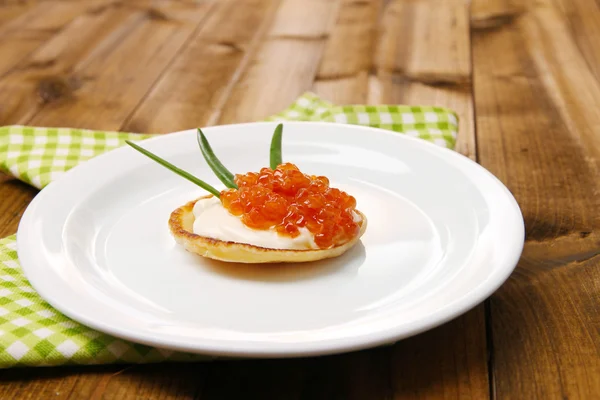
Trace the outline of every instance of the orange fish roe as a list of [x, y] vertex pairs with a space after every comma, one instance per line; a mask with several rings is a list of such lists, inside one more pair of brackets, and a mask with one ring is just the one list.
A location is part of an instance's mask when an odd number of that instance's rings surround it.
[[356, 202], [355, 198], [338, 189], [329, 187], [329, 180], [322, 176], [310, 176], [302, 173], [293, 163], [283, 163], [274, 170], [263, 167], [259, 173], [250, 172], [244, 175], [236, 175], [234, 179], [239, 189], [228, 189], [221, 192], [222, 205], [233, 215], [240, 216], [243, 223], [250, 228], [264, 230], [274, 227], [279, 234], [296, 237], [300, 234], [299, 228], [306, 227], [314, 236], [315, 244], [320, 248], [325, 249], [348, 242], [358, 234], [360, 228], [353, 218]]

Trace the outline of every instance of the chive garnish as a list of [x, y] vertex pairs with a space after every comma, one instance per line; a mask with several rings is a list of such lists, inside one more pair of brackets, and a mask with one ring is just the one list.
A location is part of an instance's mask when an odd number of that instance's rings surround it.
[[199, 127], [197, 130], [197, 140], [202, 153], [207, 163], [212, 170], [220, 181], [227, 187], [237, 189], [238, 187], [234, 180], [234, 176], [220, 161], [215, 154], [210, 145], [207, 139]]
[[165, 160], [161, 158], [133, 143], [128, 140], [124, 141], [136, 150], [150, 158], [173, 172], [194, 183], [214, 195], [215, 197], [220, 198], [220, 192], [216, 189], [210, 185], [203, 181], [195, 177], [189, 173], [177, 167]]
[[275, 170], [282, 162], [282, 136], [283, 126], [282, 124], [278, 124], [274, 132], [271, 143], [270, 152], [270, 165], [271, 169]]

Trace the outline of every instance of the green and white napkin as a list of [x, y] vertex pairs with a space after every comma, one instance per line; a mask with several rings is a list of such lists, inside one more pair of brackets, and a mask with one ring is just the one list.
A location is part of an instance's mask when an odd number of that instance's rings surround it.
[[[43, 366], [73, 364], [85, 365], [115, 363], [148, 363], [166, 361], [190, 361], [208, 358], [195, 355], [148, 347], [119, 339], [91, 329], [68, 318], [53, 308], [39, 296], [27, 281], [19, 264], [16, 248], [16, 234], [0, 240], [0, 368], [23, 366]], [[139, 140], [154, 136], [149, 134], [84, 130], [80, 129], [13, 126], [0, 127], [0, 170], [5, 172], [37, 188], [41, 189], [71, 168], [97, 155], [124, 145], [126, 140]], [[457, 115], [449, 109], [425, 106], [367, 105], [336, 106], [311, 93], [306, 93], [300, 97], [288, 108], [267, 120], [318, 121], [353, 124], [382, 128], [417, 137], [447, 148], [454, 148], [458, 127]]]

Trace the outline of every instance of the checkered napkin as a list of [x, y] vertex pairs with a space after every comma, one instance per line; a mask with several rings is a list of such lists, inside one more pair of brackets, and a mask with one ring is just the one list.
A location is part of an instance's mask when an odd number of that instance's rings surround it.
[[[0, 240], [0, 368], [20, 366], [40, 366], [74, 364], [145, 363], [168, 361], [187, 361], [207, 359], [201, 356], [153, 348], [129, 342], [95, 331], [68, 318], [53, 308], [38, 295], [25, 278], [18, 261], [16, 246], [16, 234]], [[0, 127], [0, 170], [40, 189], [71, 168], [97, 155], [123, 145], [125, 140], [140, 140], [154, 135], [148, 134], [97, 131], [63, 128], [47, 128], [16, 126]], [[288, 108], [267, 120], [320, 121], [363, 125], [391, 130], [421, 138], [447, 148], [454, 148], [458, 126], [457, 115], [450, 110], [437, 107], [383, 106], [336, 106], [323, 100], [311, 93], [305, 93]]]

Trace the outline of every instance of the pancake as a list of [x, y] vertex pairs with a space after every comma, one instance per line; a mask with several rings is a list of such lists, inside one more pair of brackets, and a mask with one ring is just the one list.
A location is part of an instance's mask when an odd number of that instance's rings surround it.
[[366, 216], [356, 209], [362, 219], [359, 233], [351, 240], [341, 245], [326, 249], [288, 250], [264, 248], [248, 244], [224, 241], [198, 235], [193, 232], [193, 226], [195, 219], [193, 208], [197, 201], [211, 197], [213, 195], [208, 195], [189, 202], [173, 211], [169, 220], [169, 228], [176, 241], [188, 251], [211, 259], [228, 262], [256, 264], [261, 263], [293, 263], [308, 262], [337, 257], [341, 255], [354, 246], [365, 232], [367, 225]]

